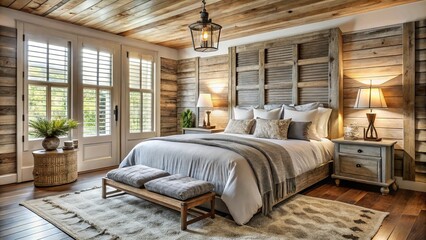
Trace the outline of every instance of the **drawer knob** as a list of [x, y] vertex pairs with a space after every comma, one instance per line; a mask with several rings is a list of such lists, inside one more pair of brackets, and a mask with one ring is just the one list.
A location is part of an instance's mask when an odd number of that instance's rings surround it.
[[361, 167], [361, 164], [356, 164], [356, 167], [359, 168]]
[[357, 151], [358, 153], [362, 153], [364, 151], [362, 149], [358, 149]]

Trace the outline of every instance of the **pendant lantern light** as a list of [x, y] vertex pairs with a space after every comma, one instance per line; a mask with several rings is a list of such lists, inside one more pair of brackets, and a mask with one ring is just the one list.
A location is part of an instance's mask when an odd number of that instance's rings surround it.
[[215, 23], [214, 24], [210, 18], [209, 20], [209, 15], [205, 8], [205, 4], [207, 3], [203, 0], [202, 3], [202, 10], [200, 13], [202, 19], [188, 26], [191, 32], [192, 41], [194, 50], [200, 52], [210, 52], [218, 50], [220, 35], [221, 29], [223, 27]]

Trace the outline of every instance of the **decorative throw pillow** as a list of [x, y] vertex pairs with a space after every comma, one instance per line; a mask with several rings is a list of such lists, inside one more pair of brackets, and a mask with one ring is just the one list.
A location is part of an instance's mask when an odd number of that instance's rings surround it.
[[254, 109], [254, 118], [256, 119], [260, 118], [261, 119], [276, 120], [280, 119], [281, 113], [281, 108], [275, 108], [277, 109], [269, 110], [270, 111], [263, 109]]
[[227, 126], [224, 131], [224, 133], [244, 134], [250, 134], [250, 132], [255, 122], [255, 119], [243, 120], [230, 119]]
[[292, 119], [279, 120], [275, 120], [257, 119], [256, 122], [256, 128], [254, 134], [255, 137], [261, 138], [278, 139], [283, 140], [287, 139], [288, 128], [290, 124], [291, 120]]
[[328, 124], [330, 116], [332, 112], [332, 109], [320, 107], [318, 108], [317, 119], [317, 123], [316, 127], [317, 133], [320, 138], [324, 138], [328, 137]]
[[264, 109], [268, 111], [279, 108], [282, 108], [282, 104], [267, 104], [269, 105], [264, 105]]
[[297, 111], [286, 109], [284, 113], [284, 118], [286, 119], [290, 118], [294, 121], [299, 122], [312, 122], [312, 124], [310, 128], [309, 129], [309, 139], [320, 140], [316, 132], [316, 128], [317, 114], [318, 110], [316, 109], [309, 111]]
[[239, 120], [252, 119], [254, 118], [253, 111], [253, 107], [245, 108], [238, 107], [234, 107], [234, 119]]
[[294, 139], [305, 140], [309, 141], [309, 129], [312, 123], [313, 122], [296, 122], [292, 121], [289, 126], [287, 138], [290, 139]]

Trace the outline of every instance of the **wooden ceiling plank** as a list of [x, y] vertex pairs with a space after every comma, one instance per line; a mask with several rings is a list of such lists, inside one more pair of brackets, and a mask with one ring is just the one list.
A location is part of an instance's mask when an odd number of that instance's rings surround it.
[[43, 3], [43, 4], [36, 8], [32, 10], [32, 14], [42, 15], [42, 16], [47, 12], [49, 11], [60, 3], [63, 0], [47, 0], [47, 1]]
[[31, 3], [31, 0], [17, 0], [15, 1], [7, 7], [17, 10], [19, 10], [26, 6], [30, 1]]
[[70, 19], [70, 18], [77, 15], [83, 11], [90, 8], [96, 4], [102, 1], [103, 0], [86, 0], [79, 4], [78, 4], [72, 8], [64, 12], [58, 16], [57, 15], [57, 19], [69, 21], [67, 20]]
[[0, 2], [0, 6], [8, 7], [8, 6], [14, 2], [16, 0], [3, 0], [1, 1]]
[[[71, 9], [80, 4], [85, 1], [83, 0], [70, 0], [66, 2], [63, 1], [57, 5], [60, 5], [60, 6], [53, 10], [54, 11], [47, 12], [47, 15], [44, 16], [47, 16], [49, 18], [59, 19], [59, 16], [64, 13], [71, 10]], [[62, 3], [65, 3], [61, 5], [60, 4]]]
[[96, 12], [100, 11], [108, 6], [109, 6], [119, 1], [120, 0], [103, 0], [88, 8], [76, 14], [70, 18], [69, 18], [65, 21], [73, 22], [73, 23], [78, 21], [86, 17], [96, 13]]
[[[245, 22], [257, 23], [261, 24], [265, 21], [269, 19], [273, 16], [285, 14], [291, 14], [287, 11], [293, 11], [307, 8], [310, 6], [311, 9], [317, 9], [322, 3], [323, 7], [325, 6], [329, 6], [330, 2], [337, 2], [334, 0], [328, 0], [318, 1], [306, 0], [293, 2], [288, 3], [288, 1], [282, 1], [269, 5], [264, 5], [260, 7], [256, 8], [249, 8], [242, 12], [236, 13], [232, 13], [228, 15], [222, 17], [214, 18], [221, 20], [216, 20], [218, 24], [223, 24], [222, 34], [227, 25], [234, 25], [236, 21], [240, 23]], [[162, 27], [160, 32], [158, 27], [154, 28], [147, 31], [141, 32], [139, 36], [145, 35], [146, 41], [152, 41], [156, 39], [161, 33], [166, 32], [174, 31], [175, 39], [179, 38], [188, 33], [187, 23], [179, 21], [175, 21], [173, 25], [167, 26], [169, 29]], [[227, 35], [221, 34], [222, 37], [226, 37]], [[137, 36], [129, 36], [135, 38]], [[287, 4], [283, 3], [287, 2]]]
[[127, 9], [127, 8], [131, 8], [137, 5], [136, 1], [130, 0], [120, 0], [110, 5], [105, 7], [98, 11], [90, 15], [76, 21], [75, 23], [80, 25], [93, 24], [96, 22], [104, 20]]
[[[265, 0], [249, 1], [245, 4], [241, 4], [240, 0], [235, 0], [231, 2], [226, 1], [222, 1], [209, 7], [208, 11], [212, 13], [211, 18], [215, 20], [219, 18], [219, 22], [224, 17], [237, 14], [241, 11], [245, 11], [251, 9], [261, 6], [265, 4]], [[156, 27], [161, 26], [165, 26], [171, 24], [175, 24], [178, 18], [180, 22], [184, 22], [188, 25], [193, 22], [198, 21], [199, 15], [198, 13], [194, 14], [193, 11], [188, 11], [177, 15], [176, 16], [157, 21], [144, 22], [144, 24], [138, 27], [118, 33], [122, 36], [127, 36], [150, 29]], [[279, 0], [268, 1], [268, 5], [270, 3], [279, 2]], [[215, 15], [215, 13], [219, 13]]]
[[21, 11], [22, 11], [26, 12], [31, 13], [36, 9], [38, 8], [42, 5], [48, 1], [46, 0], [32, 0], [32, 1], [22, 8]]
[[[131, 28], [134, 23], [138, 23], [148, 19], [163, 15], [166, 17], [175, 15], [176, 11], [184, 11], [187, 9], [196, 9], [199, 3], [194, 4], [190, 4], [194, 0], [183, 0], [179, 1], [176, 1], [175, 4], [170, 4], [167, 2], [162, 3], [143, 10], [129, 16], [124, 19], [121, 19], [120, 22], [113, 22], [110, 24], [104, 25], [103, 27], [114, 33], [122, 32], [124, 28], [125, 29]], [[216, 0], [214, 1], [220, 1]]]
[[145, 10], [151, 6], [151, 7], [155, 6], [159, 4], [163, 4], [167, 3], [167, 0], [148, 1], [144, 0], [139, 2], [141, 3], [132, 8], [130, 8], [114, 16], [112, 16], [106, 20], [101, 22], [97, 22], [96, 24], [90, 26], [92, 27], [100, 29], [104, 28], [106, 25], [110, 24], [114, 24], [118, 22], [122, 23], [126, 21], [129, 21], [131, 17], [132, 16], [139, 13], [140, 12]]

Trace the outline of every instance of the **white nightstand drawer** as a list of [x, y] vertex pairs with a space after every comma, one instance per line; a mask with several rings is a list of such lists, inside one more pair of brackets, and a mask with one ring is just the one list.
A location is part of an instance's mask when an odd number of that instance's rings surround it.
[[339, 152], [342, 153], [352, 154], [361, 155], [371, 156], [380, 157], [381, 155], [381, 149], [380, 147], [368, 146], [361, 145], [345, 144], [340, 144]]
[[343, 155], [339, 155], [340, 165], [340, 170], [342, 175], [346, 175], [351, 177], [355, 176], [362, 179], [373, 181], [378, 181], [378, 175], [379, 171], [378, 167], [380, 159], [375, 160], [373, 159], [359, 158]]

